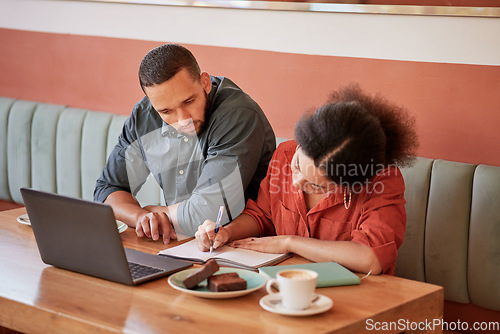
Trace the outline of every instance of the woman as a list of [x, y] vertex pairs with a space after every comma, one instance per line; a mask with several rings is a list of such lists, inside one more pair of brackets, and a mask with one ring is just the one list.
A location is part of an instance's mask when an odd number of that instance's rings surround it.
[[363, 93], [358, 86], [349, 86], [332, 94], [330, 101], [311, 115], [303, 117], [297, 124], [295, 130], [296, 141], [289, 141], [279, 145], [270, 163], [267, 176], [261, 183], [257, 201], [248, 201], [244, 212], [214, 235], [214, 222], [205, 220], [196, 233], [197, 247], [206, 252], [212, 242], [214, 248], [229, 242], [231, 246], [273, 253], [294, 253], [315, 262], [334, 261], [356, 272], [394, 274], [397, 250], [402, 243], [405, 233], [406, 219], [403, 178], [397, 165], [408, 165], [417, 145], [412, 120], [404, 110], [389, 103], [379, 96], [371, 97]]

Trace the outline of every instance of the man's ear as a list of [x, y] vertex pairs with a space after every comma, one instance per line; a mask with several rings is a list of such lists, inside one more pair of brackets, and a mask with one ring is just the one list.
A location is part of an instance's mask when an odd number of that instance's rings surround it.
[[212, 86], [210, 75], [206, 72], [202, 72], [200, 76], [200, 80], [205, 91], [208, 95], [210, 93]]

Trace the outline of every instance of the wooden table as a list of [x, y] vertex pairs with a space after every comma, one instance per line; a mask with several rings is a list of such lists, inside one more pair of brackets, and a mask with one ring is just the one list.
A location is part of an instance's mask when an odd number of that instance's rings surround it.
[[[268, 312], [260, 307], [259, 301], [266, 293], [264, 288], [243, 297], [218, 300], [198, 298], [173, 289], [164, 278], [133, 287], [107, 281], [51, 267], [41, 261], [31, 227], [17, 223], [16, 218], [25, 212], [24, 208], [0, 212], [0, 326], [23, 332], [44, 333], [77, 333], [100, 332], [155, 333], [280, 333], [342, 333], [381, 332], [381, 328], [409, 323], [414, 326], [442, 319], [444, 294], [442, 287], [386, 275], [371, 276], [363, 280], [362, 285], [324, 288], [318, 289], [318, 293], [328, 296], [334, 301], [333, 308], [324, 313], [307, 317], [289, 317]], [[154, 254], [167, 247], [160, 242], [137, 238], [134, 231], [130, 228], [121, 235], [125, 246]], [[301, 263], [307, 261], [298, 257], [294, 257], [281, 264]], [[383, 330], [384, 334], [402, 332], [400, 327], [393, 330]], [[435, 332], [440, 332], [440, 328], [435, 328]]]

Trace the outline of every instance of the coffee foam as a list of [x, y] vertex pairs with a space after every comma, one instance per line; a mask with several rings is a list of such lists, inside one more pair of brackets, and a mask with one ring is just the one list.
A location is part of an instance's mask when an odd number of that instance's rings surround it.
[[284, 271], [279, 274], [281, 276], [288, 279], [301, 280], [307, 280], [312, 279], [315, 277], [311, 273], [297, 270], [287, 270], [289, 271]]

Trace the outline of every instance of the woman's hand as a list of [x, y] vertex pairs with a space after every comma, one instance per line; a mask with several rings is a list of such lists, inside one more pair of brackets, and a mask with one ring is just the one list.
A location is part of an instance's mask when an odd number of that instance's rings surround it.
[[207, 219], [203, 224], [199, 226], [197, 231], [195, 234], [196, 242], [199, 249], [204, 252], [209, 251], [211, 244], [213, 247], [213, 249], [216, 249], [222, 245], [226, 244], [229, 239], [229, 234], [226, 228], [220, 226], [217, 234], [215, 234], [215, 223]]
[[233, 247], [248, 249], [257, 251], [261, 252], [274, 253], [289, 253], [288, 248], [289, 243], [291, 238], [287, 234], [282, 236], [278, 236], [255, 238], [249, 238], [237, 240], [234, 241], [229, 245]]

